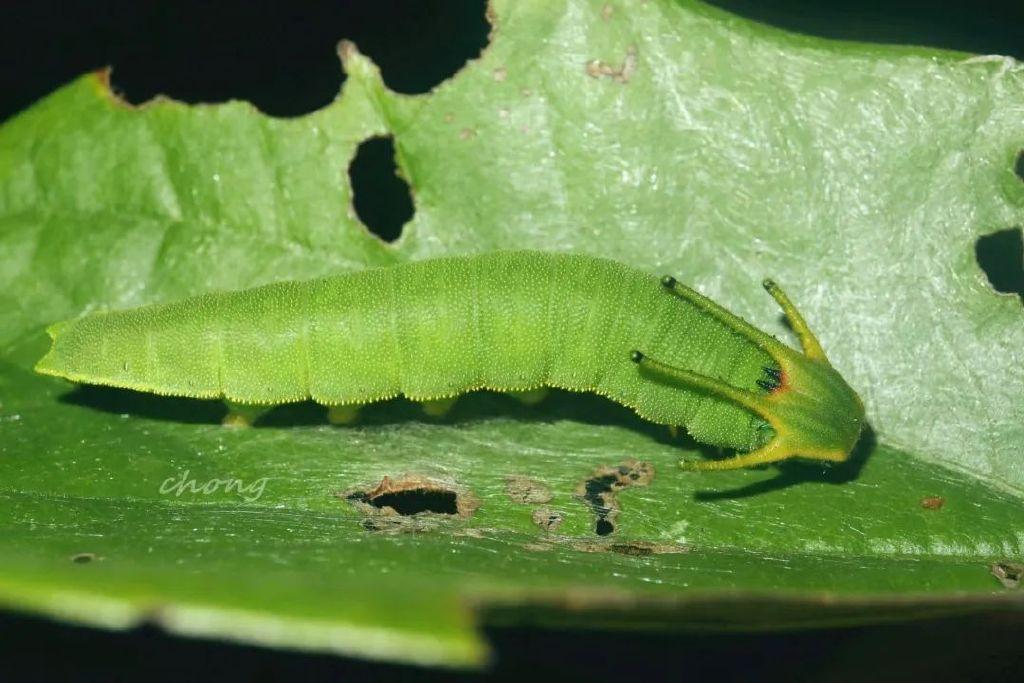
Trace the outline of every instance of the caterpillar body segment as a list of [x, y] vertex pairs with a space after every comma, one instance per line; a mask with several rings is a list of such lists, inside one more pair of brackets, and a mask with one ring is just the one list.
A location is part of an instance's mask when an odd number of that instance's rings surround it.
[[[355, 414], [351, 407], [402, 395], [431, 407], [449, 406], [452, 398], [467, 391], [490, 389], [534, 398], [546, 387], [595, 392], [634, 409], [642, 417], [655, 423], [684, 426], [697, 441], [747, 452], [744, 463], [797, 456], [830, 459], [847, 456], [864, 414], [859, 399], [830, 365], [804, 321], [777, 287], [766, 285], [788, 314], [805, 350], [802, 355], [671, 278], [660, 279], [610, 260], [580, 255], [521, 251], [437, 259], [302, 282], [284, 282], [237, 292], [208, 294], [171, 303], [87, 316], [50, 327], [53, 345], [35, 369], [79, 382], [110, 385], [161, 394], [224, 399], [236, 403], [267, 406], [309, 399], [328, 406], [337, 418]], [[742, 466], [735, 459], [704, 464], [717, 467]]]

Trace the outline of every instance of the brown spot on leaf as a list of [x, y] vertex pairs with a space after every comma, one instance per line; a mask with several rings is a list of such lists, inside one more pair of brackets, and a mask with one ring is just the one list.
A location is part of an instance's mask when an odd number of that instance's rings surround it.
[[585, 67], [586, 74], [595, 79], [599, 78], [607, 77], [619, 83], [624, 84], [628, 83], [635, 72], [637, 67], [637, 50], [635, 46], [630, 46], [627, 50], [622, 63], [618, 66], [613, 66], [600, 60], [595, 59], [588, 62]]
[[492, 73], [493, 79], [498, 82], [503, 82], [507, 79], [508, 73], [506, 67], [499, 67], [494, 69]]
[[409, 517], [391, 516], [385, 514], [377, 516], [368, 516], [359, 522], [363, 528], [368, 531], [393, 534], [420, 533], [432, 532], [438, 529], [441, 525], [438, 519], [433, 517]]
[[543, 530], [550, 532], [557, 530], [561, 525], [563, 521], [562, 515], [555, 510], [545, 507], [540, 507], [533, 511], [532, 515], [532, 519], [535, 524]]
[[1008, 562], [1000, 562], [990, 565], [990, 572], [1006, 589], [1015, 589], [1019, 588], [1024, 577], [1024, 564]]
[[490, 527], [454, 526], [450, 525], [445, 529], [446, 533], [450, 533], [453, 537], [479, 539], [492, 539], [498, 537], [502, 534], [502, 530]]
[[555, 546], [550, 543], [537, 542], [535, 543], [527, 543], [523, 545], [523, 549], [533, 552], [546, 552], [552, 550]]
[[607, 21], [611, 18], [614, 13], [614, 8], [610, 3], [606, 2], [603, 6], [601, 10], [601, 16], [603, 20]]
[[110, 66], [95, 70], [92, 74], [92, 81], [99, 94], [118, 108], [130, 110], [137, 110], [153, 104], [158, 104], [168, 100], [163, 96], [159, 95], [138, 106], [131, 104], [122, 94], [115, 89], [111, 81], [111, 70]]
[[336, 47], [336, 51], [343, 64], [347, 64], [351, 60], [359, 55], [358, 49], [352, 41], [346, 40], [341, 40]]
[[603, 536], [612, 533], [615, 528], [615, 519], [619, 513], [618, 492], [630, 486], [648, 486], [654, 477], [654, 467], [649, 463], [630, 459], [617, 466], [601, 466], [577, 487], [576, 495], [589, 504], [597, 517], [595, 532]]
[[584, 552], [609, 552], [624, 555], [641, 557], [659, 554], [672, 554], [685, 553], [690, 551], [689, 547], [681, 545], [657, 543], [642, 541], [607, 542], [584, 541], [572, 544], [573, 549]]
[[937, 510], [942, 508], [945, 503], [945, 498], [940, 496], [928, 496], [921, 498], [920, 505], [923, 509], [932, 510]]
[[459, 133], [459, 138], [462, 140], [468, 140], [476, 137], [477, 134], [475, 130], [471, 128], [463, 128]]
[[506, 493], [513, 502], [521, 504], [541, 504], [549, 502], [552, 498], [552, 494], [549, 488], [542, 483], [524, 476], [510, 475], [505, 477], [506, 487]]

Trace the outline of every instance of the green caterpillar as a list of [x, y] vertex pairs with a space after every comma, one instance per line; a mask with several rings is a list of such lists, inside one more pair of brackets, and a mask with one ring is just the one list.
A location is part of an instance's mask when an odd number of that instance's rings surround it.
[[763, 283], [785, 312], [801, 343], [801, 354], [670, 277], [659, 279], [611, 260], [571, 254], [518, 251], [430, 260], [302, 282], [283, 282], [237, 292], [207, 294], [176, 302], [92, 315], [50, 326], [52, 345], [35, 370], [75, 381], [177, 396], [225, 399], [233, 403], [267, 406], [311, 399], [344, 414], [354, 406], [403, 395], [417, 401], [434, 402], [479, 389], [526, 393], [544, 387], [596, 392], [628, 407], [650, 422], [684, 426], [697, 441], [744, 452], [728, 459], [683, 464], [687, 469], [731, 469], [798, 456], [828, 461], [845, 461], [859, 436], [864, 416], [863, 402], [829, 363], [822, 348], [786, 295], [771, 280]]

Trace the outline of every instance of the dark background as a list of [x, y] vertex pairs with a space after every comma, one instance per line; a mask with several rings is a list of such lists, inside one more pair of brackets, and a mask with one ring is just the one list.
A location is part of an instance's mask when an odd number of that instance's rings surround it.
[[[498, 655], [491, 675], [465, 675], [169, 637], [150, 627], [123, 634], [60, 625], [43, 619], [0, 613], [0, 681], [61, 679], [118, 680], [145, 678], [160, 680], [463, 680], [543, 678], [547, 674], [563, 680], [682, 679], [912, 680], [926, 682], [971, 679], [1012, 680], [1024, 676], [1024, 617], [994, 614], [917, 623], [782, 634], [689, 635], [613, 633], [504, 628], [487, 631]], [[336, 96], [343, 78], [334, 49], [339, 38], [351, 39], [381, 67], [386, 84], [403, 93], [424, 93], [454, 73], [486, 45], [488, 28], [479, 0], [375, 0], [324, 2], [197, 1], [193, 0], [72, 2], [8, 0], [0, 6], [0, 119], [7, 118], [81, 73], [112, 64], [114, 88], [131, 103], [142, 102], [159, 92], [190, 103], [246, 99], [271, 116], [297, 116], [324, 106]], [[1024, 58], [1024, 2], [919, 1], [714, 0], [718, 6], [773, 25], [815, 35], [856, 40], [916, 44]], [[362, 147], [352, 169], [358, 214], [385, 239], [394, 239], [412, 212], [404, 185], [394, 177], [390, 142], [378, 142]], [[997, 289], [1024, 295], [1019, 228], [979, 243], [979, 258]]]
[[[189, 102], [216, 102], [233, 98], [249, 100], [266, 113], [277, 116], [297, 116], [324, 106], [336, 96], [343, 78], [334, 49], [340, 38], [352, 40], [380, 66], [387, 86], [402, 93], [424, 93], [454, 73], [466, 60], [477, 56], [487, 42], [488, 26], [480, 0], [338, 0], [334, 2], [290, 2], [165, 0], [109, 0], [85, 2], [9, 0], [0, 5], [0, 120], [12, 115], [64, 83], [89, 70], [112, 64], [115, 89], [135, 104], [161, 93]], [[907, 0], [874, 1], [716, 0], [712, 4], [778, 27], [831, 38], [926, 45], [1024, 58], [1024, 2]]]

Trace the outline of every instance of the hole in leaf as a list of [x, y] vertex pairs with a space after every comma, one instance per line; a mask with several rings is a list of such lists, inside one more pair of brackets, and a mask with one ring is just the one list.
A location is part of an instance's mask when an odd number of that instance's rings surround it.
[[4, 58], [0, 60], [0, 120], [17, 112], [78, 74], [112, 64], [115, 84], [128, 102], [138, 104], [160, 93], [187, 102], [222, 102], [232, 99], [245, 99], [267, 114], [290, 118], [325, 107], [338, 96], [344, 76], [335, 48], [340, 40], [349, 39], [380, 66], [386, 84], [403, 93], [426, 93], [451, 76], [486, 46], [490, 27], [485, 17], [485, 0], [418, 0], [376, 0], [372, 2], [253, 2], [249, 0], [177, 0], [170, 2], [109, 1], [101, 4], [40, 0], [36, 2], [4, 3], [0, 35]]
[[414, 210], [409, 185], [398, 175], [393, 138], [389, 137], [372, 138], [361, 143], [349, 168], [350, 181], [353, 195], [353, 204], [356, 214], [371, 232], [387, 242], [394, 242], [401, 234], [403, 225], [413, 216]]
[[975, 247], [977, 262], [986, 275], [992, 287], [998, 292], [1016, 294], [1024, 302], [1024, 241], [1021, 228], [1011, 228], [980, 237], [977, 241]]
[[378, 508], [390, 507], [400, 515], [411, 515], [426, 512], [454, 515], [458, 513], [457, 504], [457, 495], [452, 491], [421, 488], [394, 492], [380, 495], [367, 502]]
[[161, 94], [190, 103], [247, 100], [265, 114], [282, 117], [301, 116], [330, 104], [338, 96], [344, 76], [336, 51], [337, 42], [349, 34], [347, 3], [260, 3], [229, 1], [213, 3], [185, 0], [167, 3], [114, 3], [124, 6], [121, 12], [93, 12], [111, 16], [104, 23], [94, 22], [95, 41], [107, 48], [98, 65], [111, 63], [116, 90], [123, 90], [125, 99], [136, 105]]
[[358, 8], [354, 13], [357, 25], [350, 29], [351, 40], [380, 67], [383, 79], [388, 87], [400, 93], [413, 94], [426, 93], [454, 75], [471, 59], [477, 58], [488, 44], [491, 26], [486, 17], [487, 1], [483, 0], [452, 2], [448, 0], [420, 0], [414, 3], [403, 0], [379, 0], [365, 3], [335, 3]]
[[470, 517], [479, 505], [478, 499], [470, 492], [456, 486], [417, 476], [408, 476], [396, 479], [384, 476], [380, 483], [372, 489], [356, 488], [335, 495], [346, 500], [367, 516], [365, 527], [372, 530], [424, 530], [429, 528], [432, 515], [442, 515], [465, 518]]
[[96, 559], [96, 554], [88, 552], [84, 552], [82, 553], [78, 553], [74, 555], [70, 558], [73, 563], [80, 564], [86, 564], [91, 562]]
[[647, 486], [654, 477], [654, 469], [649, 463], [632, 460], [628, 460], [617, 466], [603, 466], [594, 471], [592, 475], [580, 483], [575, 494], [589, 505], [596, 518], [594, 530], [597, 535], [606, 536], [614, 532], [616, 527], [615, 520], [619, 513], [618, 492], [630, 486]]
[[1020, 180], [1024, 181], [1024, 148], [1018, 152], [1014, 166], [1014, 171], [1016, 175]]

